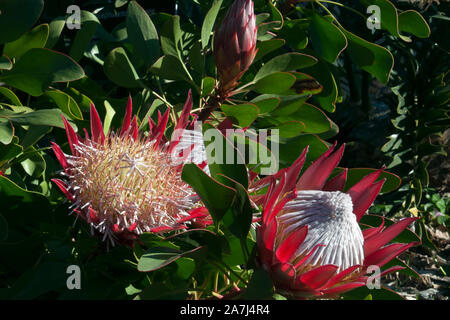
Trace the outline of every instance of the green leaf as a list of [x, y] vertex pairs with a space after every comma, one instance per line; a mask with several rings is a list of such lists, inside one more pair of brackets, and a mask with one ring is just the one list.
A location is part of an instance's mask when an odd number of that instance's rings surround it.
[[16, 40], [30, 28], [33, 26], [41, 14], [44, 6], [44, 0], [2, 0], [0, 3], [0, 10], [1, 14], [0, 23], [0, 44], [10, 42]]
[[0, 76], [0, 80], [35, 97], [41, 95], [48, 86], [54, 82], [67, 82], [77, 80], [85, 76], [83, 69], [71, 58], [63, 54], [44, 48], [35, 48], [26, 52], [16, 64], [12, 70], [4, 72], [4, 74]]
[[18, 106], [22, 106], [22, 104], [19, 99], [14, 92], [9, 89], [5, 87], [0, 87], [0, 95], [2, 95], [10, 101], [12, 105]]
[[412, 34], [420, 38], [428, 38], [431, 32], [430, 28], [424, 18], [417, 11], [411, 10], [407, 10], [401, 13], [400, 13], [398, 17], [399, 29], [401, 31], [407, 32]]
[[51, 98], [58, 107], [67, 115], [72, 119], [82, 120], [83, 116], [80, 109], [78, 105], [72, 97], [65, 93], [59, 90], [51, 90], [45, 92], [45, 95]]
[[39, 178], [46, 169], [46, 163], [44, 159], [40, 153], [36, 151], [35, 147], [31, 147], [23, 153], [24, 154], [19, 157], [17, 161], [19, 161], [25, 172], [30, 176], [35, 178]]
[[253, 209], [246, 189], [240, 183], [235, 183], [234, 186], [236, 190], [236, 196], [230, 209], [223, 218], [223, 221], [225, 225], [231, 232], [234, 235], [242, 241], [243, 245], [246, 245], [245, 239], [247, 238], [251, 225], [253, 217]]
[[[401, 34], [400, 33], [401, 27], [400, 18], [397, 10], [394, 4], [387, 0], [360, 0], [361, 3], [366, 6], [373, 5], [377, 5], [380, 9], [381, 21], [381, 28], [386, 30], [393, 35], [407, 42], [411, 42], [410, 38]], [[405, 28], [410, 30], [404, 30], [413, 33], [418, 32], [422, 35], [429, 33], [426, 29], [427, 29], [425, 20], [416, 12], [412, 10], [407, 11], [406, 19], [407, 20], [403, 19], [403, 22], [406, 22]], [[424, 36], [428, 38], [428, 35]]]
[[324, 109], [329, 112], [334, 112], [336, 103], [338, 98], [338, 90], [336, 81], [334, 76], [330, 69], [329, 64], [324, 61], [319, 61], [317, 64], [309, 68], [305, 69], [305, 73], [309, 74], [316, 80], [319, 82], [323, 89], [320, 93], [314, 96], [314, 98], [320, 105]]
[[215, 0], [212, 4], [204, 19], [201, 31], [201, 38], [202, 48], [204, 48], [208, 45], [210, 36], [212, 31], [219, 11], [223, 0]]
[[274, 292], [274, 288], [273, 283], [270, 277], [264, 269], [260, 268], [255, 270], [249, 283], [247, 288], [244, 293], [240, 298], [246, 300], [259, 300], [268, 299], [272, 296]]
[[313, 49], [326, 61], [333, 63], [347, 46], [347, 40], [342, 31], [331, 22], [318, 14], [313, 14], [310, 23], [309, 28], [309, 32], [312, 44]]
[[[349, 169], [348, 171], [346, 185], [344, 190], [348, 190], [352, 186], [361, 180], [365, 176], [377, 170], [376, 169], [354, 168], [356, 169]], [[398, 188], [402, 180], [396, 175], [392, 173], [384, 171], [380, 175], [377, 181], [382, 179], [386, 179], [386, 180], [380, 192], [383, 193], [390, 192]]]
[[283, 29], [278, 32], [277, 33], [279, 37], [286, 40], [286, 44], [291, 47], [295, 49], [300, 50], [304, 49], [308, 44], [308, 38], [306, 32], [309, 26], [309, 19], [297, 19], [293, 20], [287, 20], [284, 24]]
[[137, 267], [138, 270], [142, 272], [147, 272], [156, 270], [163, 267], [180, 258], [183, 252], [177, 249], [172, 248], [168, 247], [153, 247], [146, 252], [139, 260]]
[[321, 133], [326, 132], [331, 129], [331, 122], [324, 112], [312, 105], [304, 103], [293, 113], [286, 117], [278, 117], [277, 119], [281, 121], [295, 120], [304, 123], [304, 131], [310, 133]]
[[202, 52], [201, 43], [198, 41], [193, 44], [193, 45], [190, 49], [188, 55], [190, 66], [193, 70], [202, 75], [204, 75], [205, 71], [205, 57]]
[[0, 56], [0, 70], [11, 70], [13, 66], [12, 61], [8, 58], [10, 57], [4, 56]]
[[309, 55], [298, 53], [285, 53], [287, 54], [280, 55], [272, 59], [263, 65], [255, 76], [254, 81], [256, 81], [276, 72], [289, 71], [294, 71], [298, 69], [308, 67], [317, 63], [317, 59]]
[[276, 21], [279, 23], [279, 27], [275, 28], [277, 29], [281, 29], [283, 27], [284, 19], [282, 14], [274, 4], [275, 3], [270, 2], [268, 3], [272, 14], [271, 15], [272, 20]]
[[90, 45], [91, 41], [100, 25], [100, 22], [96, 16], [92, 13], [88, 11], [81, 10], [80, 15], [81, 25], [81, 29], [77, 31], [76, 35], [73, 41], [72, 46], [70, 50], [70, 55], [75, 61], [79, 61], [83, 56], [84, 53]]
[[161, 49], [165, 55], [171, 55], [176, 57], [180, 57], [180, 53], [179, 51], [181, 39], [180, 16], [175, 15], [168, 19], [165, 23], [160, 33]]
[[234, 119], [240, 127], [247, 127], [251, 125], [255, 120], [258, 117], [259, 111], [257, 106], [253, 104], [228, 105], [223, 104], [225, 105], [221, 105], [221, 108], [225, 115], [231, 119]]
[[10, 290], [10, 299], [29, 300], [38, 298], [49, 292], [56, 292], [60, 290], [66, 289], [66, 281], [68, 276], [65, 272], [68, 266], [65, 262], [57, 261], [46, 261], [33, 266], [14, 283]]
[[215, 87], [215, 79], [211, 77], [204, 77], [202, 81], [202, 97], [209, 96], [207, 95], [211, 94]]
[[182, 258], [176, 260], [177, 266], [177, 270], [176, 275], [180, 278], [185, 280], [189, 279], [189, 278], [195, 270], [195, 262], [194, 260], [190, 258], [186, 258], [182, 257]]
[[353, 62], [357, 64], [362, 69], [368, 72], [379, 79], [379, 80], [385, 84], [387, 83], [394, 64], [394, 59], [390, 51], [376, 44], [367, 41], [343, 29], [341, 29], [349, 41], [347, 50]]
[[48, 126], [41, 126], [34, 125], [30, 126], [21, 142], [21, 146], [25, 149], [33, 145], [50, 132], [51, 128]]
[[323, 90], [323, 86], [318, 83], [320, 82], [317, 81], [312, 77], [304, 73], [296, 72], [291, 72], [292, 74], [296, 76], [296, 81], [292, 89], [290, 94], [305, 95], [315, 95], [320, 94]]
[[179, 59], [175, 57], [170, 55], [166, 55], [158, 59], [153, 65], [150, 69], [151, 72], [165, 79], [172, 80], [184, 80], [190, 82], [190, 77], [186, 70], [183, 66], [183, 63]]
[[299, 121], [292, 120], [290, 121], [283, 122], [276, 126], [277, 129], [279, 129], [279, 135], [284, 138], [292, 138], [297, 136], [302, 133], [305, 129], [305, 125], [303, 122]]
[[258, 80], [252, 87], [253, 90], [259, 93], [276, 94], [281, 94], [285, 92], [295, 84], [296, 78], [295, 76], [289, 73], [285, 72], [276, 72], [268, 75]]
[[[17, 208], [24, 204], [36, 205], [40, 205], [45, 209], [44, 203], [48, 205], [48, 199], [42, 195], [36, 192], [30, 191], [25, 190], [21, 188], [16, 184], [4, 176], [0, 176], [0, 194], [2, 198], [2, 209], [6, 209], [1, 213], [9, 219], [8, 215], [14, 214], [13, 210], [9, 211], [12, 207]], [[28, 219], [24, 215], [23, 219]], [[14, 201], [10, 202], [13, 197]]]
[[307, 155], [306, 160], [307, 164], [312, 162], [325, 152], [328, 148], [327, 144], [323, 141], [317, 136], [312, 134], [302, 134], [299, 136], [288, 140], [284, 143], [280, 144], [279, 153], [280, 163], [283, 167], [290, 166], [299, 156], [303, 149], [307, 146], [309, 146], [309, 151]]
[[105, 100], [104, 103], [105, 108], [106, 112], [104, 121], [103, 122], [103, 126], [104, 134], [107, 135], [109, 131], [111, 124], [113, 118], [115, 114], [115, 110], [107, 100]]
[[134, 67], [128, 57], [125, 51], [121, 46], [112, 50], [105, 59], [103, 67], [105, 74], [111, 81], [120, 86], [127, 88], [132, 88], [143, 87], [139, 80], [139, 77]]
[[271, 40], [262, 41], [258, 41], [256, 45], [257, 50], [258, 50], [254, 60], [254, 62], [257, 61], [266, 55], [278, 49], [284, 45], [285, 44], [285, 40], [281, 39], [269, 39]]
[[13, 139], [14, 135], [14, 128], [10, 122], [8, 121], [3, 121], [5, 122], [0, 122], [0, 143], [7, 145], [11, 143]]
[[44, 48], [48, 38], [49, 34], [49, 24], [43, 24], [38, 26], [37, 26], [23, 35], [18, 39], [5, 45], [3, 53], [9, 57], [14, 58], [20, 58], [24, 53], [33, 48]]
[[164, 246], [162, 247], [153, 247], [146, 251], [141, 257], [138, 262], [137, 269], [142, 272], [148, 272], [156, 270], [164, 267], [180, 258], [185, 257], [189, 257], [196, 256], [203, 253], [206, 248], [201, 246], [188, 251], [183, 251], [169, 247]]
[[270, 14], [268, 13], [259, 13], [261, 14], [256, 14], [255, 17], [255, 23], [257, 26], [267, 20], [270, 16]]
[[71, 97], [72, 97], [75, 102], [76, 102], [80, 109], [80, 110], [88, 112], [90, 109], [91, 103], [94, 104], [92, 100], [84, 94], [80, 92], [76, 89], [72, 87], [68, 87], [70, 88], [64, 88], [63, 91]]
[[[271, 115], [278, 117], [288, 116], [293, 113], [297, 111], [305, 102], [309, 97], [310, 96], [304, 95], [306, 96], [300, 95], [292, 95], [288, 96], [279, 96], [277, 97], [281, 100], [278, 106], [275, 110], [271, 112]], [[288, 119], [291, 120], [293, 119]]]
[[220, 183], [209, 176], [195, 164], [190, 163], [183, 165], [182, 180], [189, 184], [197, 193], [208, 210], [216, 224], [220, 221], [229, 208], [235, 196], [235, 190]]
[[274, 37], [273, 36], [272, 34], [268, 34], [268, 31], [275, 29], [278, 29], [279, 25], [280, 27], [280, 22], [278, 21], [272, 21], [268, 22], [262, 23], [258, 25], [257, 34], [257, 40], [260, 41], [265, 41], [270, 39]]
[[[64, 124], [62, 120], [61, 115], [62, 114], [60, 109], [43, 109], [30, 112], [14, 112], [7, 110], [0, 110], [0, 118], [4, 118], [8, 119], [13, 122], [22, 125], [52, 126], [64, 129]], [[76, 128], [73, 123], [74, 130]]]
[[126, 21], [128, 38], [135, 48], [135, 54], [145, 62], [147, 66], [151, 66], [156, 61], [160, 55], [160, 48], [157, 30], [156, 29], [150, 18], [143, 8], [135, 1], [130, 1], [128, 8]]
[[251, 102], [256, 105], [259, 109], [260, 114], [263, 114], [268, 113], [274, 110], [280, 103], [280, 98], [276, 97], [269, 97], [269, 95], [261, 95], [257, 97], [250, 101]]
[[45, 45], [45, 48], [51, 49], [56, 45], [65, 26], [66, 22], [66, 18], [64, 17], [57, 17], [49, 23], [49, 35], [47, 41]]
[[[208, 166], [212, 177], [218, 181], [218, 182], [233, 188], [235, 183], [238, 182], [246, 188], [248, 187], [248, 174], [241, 153], [236, 148], [234, 142], [230, 137], [226, 137], [217, 129], [208, 123], [205, 123], [203, 129], [203, 135]], [[230, 179], [234, 180], [235, 182], [231, 181]]]
[[18, 140], [17, 136], [16, 138], [13, 138], [13, 141], [7, 145], [0, 144], [0, 162], [7, 161], [11, 160], [20, 154], [23, 150], [21, 146], [17, 144]]

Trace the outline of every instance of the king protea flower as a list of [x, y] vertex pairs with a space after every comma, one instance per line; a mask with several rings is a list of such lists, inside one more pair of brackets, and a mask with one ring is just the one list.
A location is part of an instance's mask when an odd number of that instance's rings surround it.
[[[257, 239], [260, 263], [270, 275], [278, 291], [292, 297], [334, 297], [338, 294], [366, 284], [368, 278], [366, 274], [369, 266], [381, 267], [417, 242], [387, 244], [417, 218], [406, 218], [383, 230], [383, 223], [378, 227], [361, 230], [358, 223], [381, 190], [384, 180], [376, 181], [384, 168], [370, 173], [344, 193], [343, 191], [347, 175], [346, 169], [332, 179], [328, 179], [342, 157], [344, 145], [333, 153], [334, 145], [307, 168], [299, 179], [299, 174], [305, 161], [307, 148], [291, 167], [282, 170], [273, 176], [264, 200], [262, 222], [257, 232]], [[381, 272], [380, 276], [403, 268], [395, 266]]]
[[[51, 179], [72, 203], [73, 212], [90, 224], [92, 232], [97, 231], [103, 234], [103, 240], [109, 239], [113, 245], [115, 241], [129, 242], [135, 240], [143, 232], [158, 232], [169, 231], [186, 227], [186, 222], [205, 216], [203, 212], [195, 209], [198, 198], [190, 187], [180, 179], [182, 161], [175, 161], [184, 150], [180, 150], [183, 138], [183, 132], [189, 123], [189, 117], [192, 106], [192, 97], [190, 93], [175, 128], [171, 141], [167, 141], [164, 135], [169, 116], [169, 110], [159, 117], [157, 125], [149, 118], [149, 136], [144, 136], [139, 130], [136, 116], [132, 117], [132, 101], [130, 96], [127, 104], [123, 125], [120, 131], [104, 133], [100, 119], [93, 104], [90, 109], [91, 125], [91, 136], [85, 131], [84, 139], [77, 135], [64, 116], [63, 119], [72, 155], [66, 155], [57, 144], [53, 143], [53, 149], [63, 169], [64, 180]], [[195, 146], [185, 146], [188, 154]]]
[[236, 86], [238, 81], [252, 63], [256, 54], [257, 29], [253, 7], [253, 1], [249, 0], [235, 0], [229, 9], [220, 27], [215, 34], [214, 45], [214, 56], [218, 71], [220, 83], [219, 86], [219, 93], [224, 99]]

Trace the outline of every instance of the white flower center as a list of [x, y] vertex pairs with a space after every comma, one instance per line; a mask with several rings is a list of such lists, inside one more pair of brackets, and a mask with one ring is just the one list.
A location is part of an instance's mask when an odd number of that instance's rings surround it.
[[286, 204], [278, 218], [282, 228], [284, 228], [283, 232], [287, 234], [303, 226], [308, 225], [308, 233], [305, 240], [300, 246], [297, 251], [297, 256], [304, 256], [315, 249], [314, 253], [304, 263], [312, 266], [332, 264], [338, 266], [340, 271], [344, 270], [354, 265], [362, 265], [364, 258], [364, 239], [360, 228], [353, 212], [353, 205], [350, 195], [338, 191], [334, 192], [328, 192], [313, 190], [310, 191], [299, 191], [296, 199], [291, 201]]

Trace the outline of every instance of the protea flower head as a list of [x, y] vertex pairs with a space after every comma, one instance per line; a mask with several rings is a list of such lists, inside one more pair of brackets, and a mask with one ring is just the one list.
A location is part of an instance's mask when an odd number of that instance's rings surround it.
[[[346, 169], [332, 179], [328, 178], [342, 157], [344, 145], [333, 153], [335, 144], [305, 170], [303, 174], [299, 177], [308, 150], [307, 147], [292, 166], [281, 170], [272, 177], [264, 200], [262, 222], [257, 232], [257, 239], [260, 263], [269, 273], [278, 291], [289, 296], [298, 298], [313, 297], [334, 297], [338, 294], [367, 284], [368, 267], [373, 266], [382, 267], [398, 255], [419, 242], [387, 244], [417, 218], [406, 218], [383, 230], [384, 222], [378, 227], [361, 229], [358, 223], [381, 190], [384, 180], [376, 181], [384, 168], [370, 173], [344, 193], [343, 191], [347, 175]], [[380, 277], [387, 273], [400, 270], [402, 267], [395, 266], [381, 272]]]
[[215, 34], [214, 45], [214, 56], [218, 71], [220, 80], [219, 89], [221, 95], [225, 97], [236, 87], [238, 81], [252, 63], [256, 54], [257, 29], [253, 7], [253, 1], [249, 0], [235, 0], [229, 9], [220, 27]]
[[[181, 164], [173, 161], [180, 152], [180, 143], [183, 139], [182, 131], [188, 126], [192, 100], [191, 91], [178, 121], [171, 141], [167, 141], [164, 135], [169, 116], [169, 109], [162, 116], [159, 112], [157, 125], [149, 118], [149, 134], [145, 137], [139, 130], [136, 116], [132, 119], [132, 101], [130, 96], [127, 105], [123, 125], [120, 131], [104, 133], [100, 119], [93, 104], [90, 109], [91, 125], [91, 136], [85, 131], [84, 139], [76, 134], [67, 120], [63, 118], [72, 155], [66, 155], [58, 145], [53, 142], [53, 150], [63, 168], [64, 180], [51, 179], [72, 203], [73, 212], [90, 224], [92, 232], [96, 231], [103, 234], [103, 240], [109, 239], [113, 245], [115, 241], [131, 243], [143, 232], [162, 232], [186, 227], [185, 223], [196, 218], [201, 218], [204, 214], [195, 209], [198, 198], [190, 187], [180, 179]], [[189, 152], [194, 146], [186, 146]]]

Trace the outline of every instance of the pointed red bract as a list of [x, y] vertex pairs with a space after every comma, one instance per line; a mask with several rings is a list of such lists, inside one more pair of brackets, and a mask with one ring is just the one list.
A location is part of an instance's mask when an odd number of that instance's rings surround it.
[[306, 169], [300, 178], [297, 184], [297, 190], [320, 190], [324, 185], [329, 176], [332, 172], [339, 162], [342, 156], [345, 146], [345, 144], [340, 147], [336, 152], [330, 155], [336, 146], [335, 142], [333, 146], [332, 146]]
[[132, 113], [132, 99], [130, 94], [127, 102], [125, 115], [120, 134], [120, 136], [124, 136], [128, 131], [130, 127], [131, 123]]
[[373, 202], [381, 190], [383, 185], [386, 180], [384, 179], [369, 186], [363, 191], [356, 191], [348, 192], [352, 199], [353, 205], [353, 210], [358, 222]]
[[289, 235], [281, 244], [277, 249], [275, 254], [277, 258], [280, 262], [285, 263], [289, 261], [294, 253], [303, 242], [307, 235], [308, 231], [308, 227], [304, 226]]
[[349, 282], [351, 283], [346, 283], [342, 285], [331, 288], [323, 291], [323, 294], [326, 295], [330, 295], [341, 294], [343, 293], [362, 286], [364, 286], [367, 284], [364, 282]]
[[362, 230], [362, 232], [365, 242], [373, 236], [379, 233], [383, 229], [384, 225], [384, 218], [382, 218], [382, 224], [381, 222], [380, 226], [366, 229]]
[[334, 265], [323, 265], [305, 273], [298, 277], [298, 281], [305, 284], [309, 287], [315, 289], [321, 287], [329, 281], [332, 276], [336, 273], [338, 267]]
[[162, 117], [159, 111], [158, 112], [158, 124], [154, 130], [153, 135], [153, 139], [155, 142], [155, 147], [159, 145], [161, 141], [164, 134], [164, 132], [166, 128], [169, 116], [169, 110], [168, 108]]
[[54, 179], [56, 178], [50, 180], [55, 183], [58, 187], [61, 190], [68, 200], [73, 201], [74, 201], [74, 198], [72, 194], [68, 191], [68, 187], [66, 184], [66, 183], [59, 179]]
[[54, 151], [55, 155], [57, 158], [63, 168], [65, 172], [69, 166], [67, 159], [65, 155], [57, 143], [51, 142], [53, 151]]
[[287, 169], [286, 174], [286, 182], [283, 191], [285, 193], [290, 191], [294, 189], [295, 188], [298, 177], [302, 169], [306, 159], [306, 154], [307, 154], [309, 150], [309, 146], [307, 146], [302, 152], [301, 154], [293, 164]]
[[381, 267], [404, 251], [413, 246], [419, 243], [417, 241], [412, 243], [408, 243], [406, 244], [402, 243], [398, 243], [392, 244], [381, 249], [380, 249], [369, 256], [365, 258], [364, 263], [365, 266], [376, 265]]
[[178, 129], [185, 129], [188, 124], [188, 121], [193, 104], [192, 97], [192, 93], [190, 89], [188, 92], [188, 96], [182, 111], [181, 113], [174, 131]]
[[326, 183], [322, 189], [324, 191], [343, 191], [344, 189], [347, 178], [348, 170], [346, 167], [343, 171], [331, 179], [327, 182]]
[[138, 136], [138, 126], [136, 114], [133, 118], [130, 128], [130, 133], [129, 133], [132, 138], [136, 141]]
[[65, 128], [69, 144], [72, 154], [75, 155], [76, 153], [75, 147], [73, 147], [79, 143], [78, 137], [72, 127], [68, 122], [63, 115], [61, 115]]
[[91, 103], [90, 111], [91, 131], [92, 139], [93, 141], [98, 143], [103, 144], [105, 140], [105, 136], [103, 130], [102, 124], [100, 118], [94, 105]]
[[354, 266], [347, 268], [347, 269], [340, 272], [331, 278], [330, 279], [324, 286], [325, 287], [331, 287], [342, 281], [344, 278], [348, 276], [356, 270], [362, 266], [358, 265], [354, 265]]
[[365, 241], [364, 245], [364, 249], [365, 255], [369, 256], [373, 253], [380, 248], [385, 245], [393, 239], [400, 233], [409, 225], [413, 222], [419, 218], [406, 218], [388, 227], [387, 229], [380, 233], [371, 237], [371, 238]]

